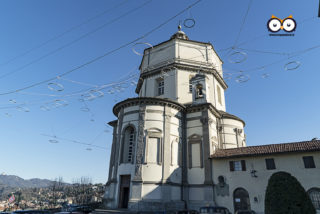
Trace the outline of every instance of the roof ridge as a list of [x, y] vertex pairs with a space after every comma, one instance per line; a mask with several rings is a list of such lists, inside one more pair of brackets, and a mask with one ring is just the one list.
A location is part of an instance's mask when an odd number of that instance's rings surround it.
[[248, 156], [252, 156], [267, 155], [285, 153], [301, 152], [305, 152], [320, 151], [320, 140], [312, 140], [310, 141], [304, 141], [288, 143], [273, 144], [261, 145], [242, 147], [238, 148], [222, 149], [217, 149], [215, 153], [210, 157], [212, 158], [232, 158]]
[[229, 150], [240, 149], [245, 148], [260, 147], [266, 146], [267, 148], [267, 146], [282, 145], [294, 144], [305, 143], [315, 142], [320, 143], [320, 140], [311, 140], [309, 141], [301, 141], [295, 142], [279, 143], [272, 144], [256, 145], [248, 146], [236, 148], [219, 149], [217, 150]]

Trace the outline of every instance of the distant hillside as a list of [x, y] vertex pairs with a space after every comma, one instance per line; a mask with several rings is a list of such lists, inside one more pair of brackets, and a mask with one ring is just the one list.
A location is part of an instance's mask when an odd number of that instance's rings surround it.
[[22, 188], [33, 188], [48, 187], [52, 181], [51, 181], [47, 179], [39, 179], [37, 178], [26, 180], [17, 176], [13, 175], [2, 175], [4, 174], [0, 175], [0, 187]]

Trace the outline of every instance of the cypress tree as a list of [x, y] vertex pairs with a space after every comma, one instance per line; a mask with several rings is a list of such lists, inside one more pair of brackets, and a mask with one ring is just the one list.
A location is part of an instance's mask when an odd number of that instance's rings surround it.
[[300, 183], [295, 177], [290, 174], [286, 172], [275, 172], [269, 179], [265, 197], [265, 214], [282, 214], [286, 213], [295, 214], [315, 214], [316, 212], [311, 200], [306, 192]]

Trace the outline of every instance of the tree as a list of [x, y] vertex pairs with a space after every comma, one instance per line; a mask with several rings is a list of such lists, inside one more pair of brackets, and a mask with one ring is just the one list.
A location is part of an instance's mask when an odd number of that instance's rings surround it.
[[75, 179], [72, 186], [73, 188], [73, 193], [75, 201], [77, 204], [81, 204], [82, 205], [90, 203], [91, 200], [93, 196], [92, 183], [92, 179], [89, 177], [82, 176], [80, 179]]
[[50, 191], [51, 189], [51, 197], [50, 204], [54, 206], [52, 207], [56, 207], [57, 203], [57, 199], [58, 200], [60, 196], [60, 192], [63, 191], [64, 186], [63, 179], [62, 177], [59, 177], [57, 178], [52, 181], [50, 186], [49, 187]]
[[295, 177], [290, 174], [286, 172], [275, 172], [269, 179], [265, 197], [265, 214], [281, 214], [285, 213], [302, 214], [315, 214], [316, 212], [311, 200], [306, 192], [300, 183]]
[[14, 193], [16, 200], [15, 204], [19, 209], [20, 207], [20, 203], [22, 199], [23, 201], [23, 198], [21, 190], [20, 189]]

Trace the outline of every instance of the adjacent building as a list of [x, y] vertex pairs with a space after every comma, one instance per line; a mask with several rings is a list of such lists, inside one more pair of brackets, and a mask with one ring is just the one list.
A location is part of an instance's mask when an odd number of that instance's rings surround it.
[[233, 211], [240, 209], [252, 209], [258, 212], [264, 212], [264, 194], [269, 177], [276, 171], [286, 171], [296, 176], [310, 194], [315, 205], [320, 210], [320, 141], [316, 140], [307, 142], [247, 147], [244, 130], [245, 122], [238, 117], [227, 112], [224, 93], [228, 86], [223, 78], [222, 61], [216, 53], [212, 44], [190, 40], [180, 27], [178, 31], [170, 39], [155, 46], [145, 49], [140, 68], [140, 76], [136, 89], [138, 97], [125, 100], [116, 104], [113, 108], [113, 112], [117, 119], [109, 123], [113, 128], [113, 138], [107, 186], [104, 198], [106, 206], [110, 208], [127, 208], [131, 210], [168, 210], [189, 208], [194, 209], [204, 206], [224, 206]]

